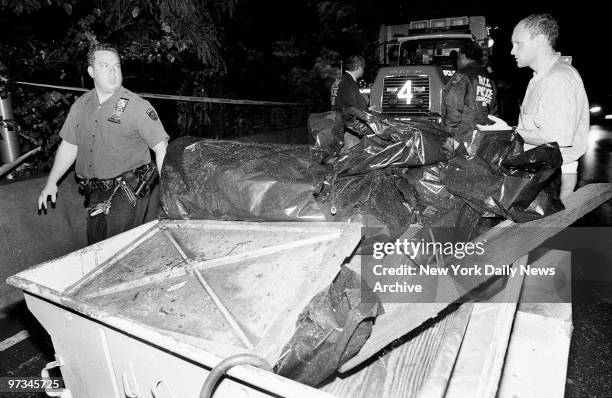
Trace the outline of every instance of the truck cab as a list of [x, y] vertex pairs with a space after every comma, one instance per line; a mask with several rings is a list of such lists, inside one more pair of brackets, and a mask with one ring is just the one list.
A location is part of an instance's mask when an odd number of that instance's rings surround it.
[[[484, 17], [461, 17], [411, 22], [406, 25], [381, 26], [380, 62], [383, 66], [379, 68], [377, 75], [369, 90], [370, 105], [370, 109], [392, 117], [404, 120], [416, 119], [440, 120], [441, 112], [442, 91], [450, 78], [456, 72], [456, 56], [461, 46], [468, 41], [477, 41], [481, 47], [486, 48], [493, 44], [487, 38]], [[480, 31], [479, 37], [475, 36], [474, 31]]]

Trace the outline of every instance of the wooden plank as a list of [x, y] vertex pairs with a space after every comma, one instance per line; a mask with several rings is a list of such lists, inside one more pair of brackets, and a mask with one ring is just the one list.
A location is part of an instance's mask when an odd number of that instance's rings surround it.
[[[419, 397], [424, 396], [428, 397], [433, 395], [421, 395], [425, 391], [430, 392], [433, 385], [449, 378], [452, 370], [453, 364], [461, 343], [461, 339], [469, 320], [472, 309], [471, 304], [463, 305], [440, 320], [435, 320], [434, 327], [426, 328], [421, 339], [416, 339], [413, 344], [417, 351], [423, 353], [421, 357], [408, 353], [391, 356], [388, 364], [389, 374], [386, 381], [384, 397], [388, 398], [412, 396]], [[433, 333], [428, 332], [433, 328]]]
[[516, 315], [513, 331], [498, 397], [503, 398], [512, 398], [516, 397], [525, 398], [564, 397], [568, 358], [572, 329], [572, 324], [569, 322], [536, 314], [518, 311]]
[[[462, 260], [467, 264], [477, 262], [483, 264], [510, 264], [531, 251], [568, 226], [612, 197], [612, 184], [590, 184], [569, 195], [564, 201], [566, 209], [550, 216], [522, 224], [516, 224], [508, 221], [504, 222], [480, 236], [475, 242], [486, 242], [487, 246], [495, 249], [486, 251], [484, 255], [476, 257], [468, 256]], [[415, 303], [397, 304], [388, 309], [385, 305], [386, 312], [377, 318], [371, 336], [358, 354], [340, 368], [340, 372], [346, 372], [366, 360], [391, 343], [436, 314], [445, 307], [444, 303], [451, 303], [460, 298], [463, 293], [456, 291], [457, 281], [468, 291], [486, 281], [488, 277], [453, 278], [441, 276], [438, 280], [441, 289], [435, 303]]]
[[534, 265], [545, 267], [556, 266], [555, 277], [536, 277], [532, 275], [526, 276], [518, 310], [515, 318], [499, 390], [498, 397], [503, 398], [556, 397], [560, 398], [564, 396], [569, 352], [572, 330], [571, 302], [564, 302], [559, 299], [567, 300], [566, 288], [571, 290], [571, 279], [567, 287], [563, 285], [563, 276], [571, 276], [571, 252], [556, 250], [547, 250], [535, 260]]
[[[338, 377], [331, 382], [320, 387], [320, 389], [337, 397], [341, 398], [380, 397], [384, 391], [386, 378], [388, 373], [386, 367], [387, 358], [383, 357], [376, 360], [352, 374], [342, 378]], [[393, 351], [387, 355], [397, 355]], [[403, 348], [398, 348], [397, 351], [403, 351]]]
[[376, 397], [410, 397], [421, 396], [423, 389], [430, 390], [431, 381], [445, 386], [452, 369], [472, 308], [472, 304], [464, 304], [454, 311], [449, 311], [438, 319], [432, 321], [429, 325], [400, 345], [387, 351], [384, 355], [349, 376], [339, 377], [320, 388], [325, 391], [341, 397], [361, 397], [365, 398]]
[[[495, 397], [502, 372], [505, 355], [524, 277], [523, 273], [519, 272], [513, 277], [509, 278], [506, 288], [495, 296], [503, 298], [502, 302], [475, 303], [473, 310], [453, 372], [447, 387], [445, 398], [461, 397], [490, 398]], [[527, 264], [528, 256], [526, 254], [512, 265], [517, 269]]]
[[459, 353], [473, 309], [474, 303], [463, 303], [457, 310], [455, 316], [456, 317], [452, 328], [446, 332], [444, 338], [440, 344], [437, 355], [428, 376], [421, 387], [418, 394], [418, 398], [443, 398]]
[[572, 307], [571, 252], [562, 250], [538, 249], [530, 253], [530, 261], [533, 267], [543, 268], [554, 267], [555, 271], [555, 276], [546, 276], [526, 275], [521, 294], [518, 311], [541, 315], [548, 317], [552, 317], [572, 323]]

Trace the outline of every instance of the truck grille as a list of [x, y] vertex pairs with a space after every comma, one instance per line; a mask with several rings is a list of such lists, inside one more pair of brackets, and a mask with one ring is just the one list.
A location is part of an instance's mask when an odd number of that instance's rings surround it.
[[[429, 76], [414, 76], [389, 76], [384, 78], [383, 87], [382, 109], [383, 113], [406, 114], [425, 113], [429, 111], [430, 99]], [[409, 105], [405, 98], [399, 98], [396, 96], [409, 79], [411, 82], [411, 91], [412, 97]]]

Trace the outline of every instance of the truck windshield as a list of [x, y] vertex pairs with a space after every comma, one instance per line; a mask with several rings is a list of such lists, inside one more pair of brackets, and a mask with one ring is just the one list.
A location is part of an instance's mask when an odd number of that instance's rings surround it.
[[456, 57], [460, 47], [465, 43], [470, 41], [470, 39], [452, 38], [454, 39], [443, 38], [437, 39], [406, 41], [392, 48], [389, 55], [390, 64], [401, 65], [435, 65], [456, 68]]

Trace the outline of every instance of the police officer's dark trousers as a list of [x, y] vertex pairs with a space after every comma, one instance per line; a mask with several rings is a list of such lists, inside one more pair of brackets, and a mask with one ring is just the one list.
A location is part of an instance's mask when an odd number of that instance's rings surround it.
[[[142, 197], [137, 197], [135, 205], [130, 202], [126, 193], [122, 188], [117, 189], [111, 200], [108, 214], [99, 214], [93, 217], [88, 217], [87, 228], [87, 233], [88, 243], [92, 244], [103, 240], [143, 224], [156, 218], [159, 208], [159, 189], [157, 183], [155, 187], [148, 192]], [[90, 193], [89, 203], [93, 204], [100, 203], [109, 199], [113, 193], [114, 189], [104, 191], [94, 190]], [[138, 179], [133, 176], [125, 177], [125, 179], [132, 189], [137, 185]]]

